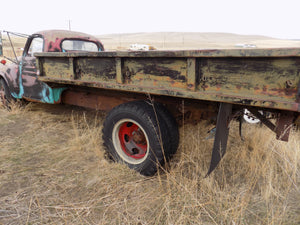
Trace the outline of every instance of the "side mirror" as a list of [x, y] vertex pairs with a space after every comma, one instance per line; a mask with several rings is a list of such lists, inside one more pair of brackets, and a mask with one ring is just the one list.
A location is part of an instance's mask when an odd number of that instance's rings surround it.
[[2, 38], [2, 34], [0, 30], [0, 56], [3, 56], [3, 51]]

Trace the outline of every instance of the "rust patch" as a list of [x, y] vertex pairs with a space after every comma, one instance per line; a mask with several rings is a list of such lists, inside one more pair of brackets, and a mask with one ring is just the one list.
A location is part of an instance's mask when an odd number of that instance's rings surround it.
[[278, 118], [275, 131], [276, 133], [276, 137], [278, 140], [285, 141], [287, 142], [289, 137], [290, 131], [293, 126], [293, 123], [294, 117], [292, 112], [282, 112], [280, 115], [279, 120]]
[[99, 93], [91, 93], [83, 91], [78, 91], [66, 90], [62, 95], [62, 100], [61, 98], [62, 103], [66, 104], [73, 105], [100, 110], [108, 111], [115, 107], [115, 106], [119, 105], [128, 101], [119, 97], [109, 96], [103, 95]]

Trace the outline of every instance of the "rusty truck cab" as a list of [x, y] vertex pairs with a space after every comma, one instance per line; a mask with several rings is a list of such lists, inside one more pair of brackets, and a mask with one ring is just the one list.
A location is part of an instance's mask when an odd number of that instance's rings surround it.
[[0, 72], [0, 75], [5, 82], [13, 98], [18, 99], [27, 99], [33, 101], [49, 103], [59, 103], [61, 94], [65, 88], [61, 87], [57, 88], [53, 88], [38, 79], [38, 72], [36, 62], [35, 53], [48, 52], [80, 52], [78, 51], [93, 52], [104, 51], [104, 48], [101, 42], [96, 38], [90, 35], [78, 32], [59, 30], [48, 30], [44, 31], [38, 32], [28, 37], [22, 56], [12, 60], [14, 63], [6, 65], [4, 69]]

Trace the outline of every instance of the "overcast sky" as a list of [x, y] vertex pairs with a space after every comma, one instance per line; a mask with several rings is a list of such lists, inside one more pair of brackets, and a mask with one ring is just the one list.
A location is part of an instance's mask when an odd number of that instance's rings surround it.
[[229, 33], [262, 35], [279, 38], [288, 39], [300, 39], [300, 0], [93, 0], [52, 0], [48, 1], [38, 0], [2, 0], [0, 7], [0, 30], [6, 30], [29, 34], [42, 30], [53, 29], [69, 29], [69, 20], [73, 31], [74, 30], [96, 35], [118, 33], [155, 32], [224, 32]]

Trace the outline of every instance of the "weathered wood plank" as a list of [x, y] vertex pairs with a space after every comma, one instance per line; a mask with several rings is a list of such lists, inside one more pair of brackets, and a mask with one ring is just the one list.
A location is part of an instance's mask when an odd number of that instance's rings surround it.
[[73, 62], [78, 79], [74, 82], [66, 81], [71, 79], [70, 63], [68, 58], [50, 56], [40, 57], [43, 61], [43, 77], [39, 77], [46, 82], [53, 82], [91, 87], [153, 94], [220, 102], [225, 102], [237, 104], [296, 111], [300, 111], [299, 101], [300, 65], [300, 57], [209, 57], [173, 57], [115, 57], [75, 57]]
[[196, 90], [196, 74], [197, 76], [196, 71], [196, 58], [188, 58], [187, 61], [187, 89], [191, 90], [192, 91]]
[[118, 57], [116, 59], [116, 82], [120, 84], [124, 83], [123, 82], [123, 80], [122, 67], [123, 67], [122, 62], [122, 58]]

